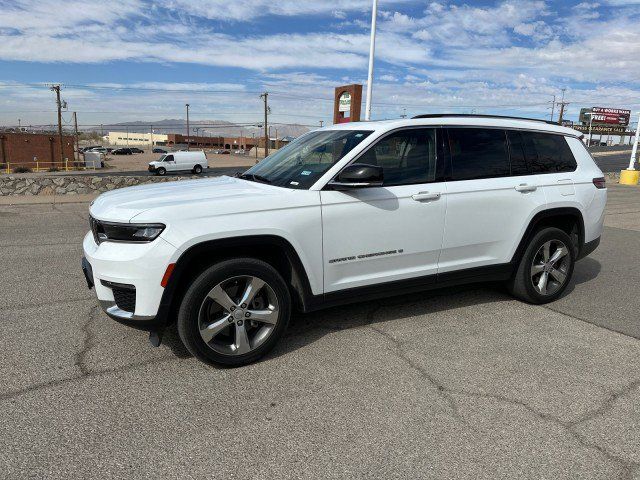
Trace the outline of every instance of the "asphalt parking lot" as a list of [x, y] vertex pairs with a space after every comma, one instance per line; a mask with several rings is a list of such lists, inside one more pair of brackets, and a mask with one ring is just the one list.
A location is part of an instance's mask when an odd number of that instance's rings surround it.
[[607, 224], [600, 249], [578, 264], [567, 295], [549, 306], [532, 306], [515, 301], [494, 286], [473, 286], [357, 304], [294, 318], [285, 340], [264, 361], [240, 369], [218, 370], [190, 358], [173, 331], [160, 348], [151, 348], [145, 334], [112, 322], [97, 307], [93, 292], [87, 290], [80, 268], [81, 240], [87, 228], [87, 204], [0, 206], [0, 252], [3, 268], [0, 277], [0, 319], [3, 331], [0, 364], [0, 478], [403, 478], [607, 478], [640, 479], [640, 201], [640, 187], [612, 186], [609, 191]]

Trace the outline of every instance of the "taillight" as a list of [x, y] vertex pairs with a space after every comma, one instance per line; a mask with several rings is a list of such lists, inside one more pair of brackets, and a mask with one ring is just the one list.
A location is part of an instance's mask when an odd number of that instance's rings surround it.
[[593, 180], [592, 181], [596, 188], [601, 189], [607, 188], [606, 187], [606, 181], [604, 177], [596, 177], [598, 178], [593, 178]]

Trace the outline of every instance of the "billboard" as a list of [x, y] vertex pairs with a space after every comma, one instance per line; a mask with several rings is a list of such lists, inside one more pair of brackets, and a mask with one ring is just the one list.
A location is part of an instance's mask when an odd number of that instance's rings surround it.
[[626, 109], [609, 108], [601, 107], [594, 107], [590, 108], [583, 108], [580, 112], [580, 122], [586, 125], [590, 123], [590, 115], [587, 114], [592, 112], [592, 121], [593, 125], [599, 125], [620, 126], [624, 127], [628, 126], [630, 121], [631, 111]]

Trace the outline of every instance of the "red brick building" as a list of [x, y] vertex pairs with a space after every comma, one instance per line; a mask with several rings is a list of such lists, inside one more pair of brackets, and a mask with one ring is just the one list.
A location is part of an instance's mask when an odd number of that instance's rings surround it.
[[[190, 148], [217, 148], [230, 150], [231, 149], [251, 149], [259, 142], [259, 138], [245, 137], [195, 136], [195, 135], [188, 138]], [[186, 145], [187, 139], [183, 134], [168, 134], [167, 146], [180, 145]]]
[[[0, 163], [4, 164], [10, 163], [11, 167], [23, 165], [32, 168], [35, 166], [34, 162], [37, 161], [47, 164], [56, 164], [60, 167], [60, 142], [57, 134], [7, 133], [0, 132]], [[63, 158], [67, 158], [72, 162], [74, 159], [74, 136], [63, 135]]]

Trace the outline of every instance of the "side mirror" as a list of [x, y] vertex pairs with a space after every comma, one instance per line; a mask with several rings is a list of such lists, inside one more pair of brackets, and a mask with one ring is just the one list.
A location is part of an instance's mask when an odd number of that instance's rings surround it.
[[353, 164], [344, 168], [333, 181], [329, 182], [328, 186], [335, 190], [346, 190], [354, 188], [379, 187], [383, 187], [383, 168], [378, 166], [363, 164]]

